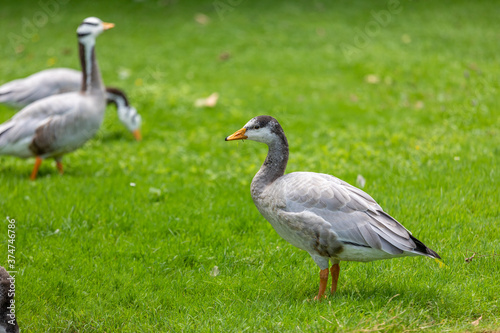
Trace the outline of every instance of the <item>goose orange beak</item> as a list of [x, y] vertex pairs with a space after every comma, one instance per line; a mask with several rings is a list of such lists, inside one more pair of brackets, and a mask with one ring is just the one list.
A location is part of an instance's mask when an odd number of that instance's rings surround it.
[[101, 23], [103, 24], [103, 30], [108, 30], [114, 27], [115, 25], [114, 23], [110, 23], [105, 22]]
[[244, 128], [242, 128], [231, 135], [225, 138], [225, 141], [240, 140], [246, 139], [249, 138], [245, 135], [246, 129]]
[[141, 141], [142, 140], [142, 136], [140, 131], [141, 130], [137, 129], [133, 131], [132, 132], [132, 133], [134, 137], [137, 141]]

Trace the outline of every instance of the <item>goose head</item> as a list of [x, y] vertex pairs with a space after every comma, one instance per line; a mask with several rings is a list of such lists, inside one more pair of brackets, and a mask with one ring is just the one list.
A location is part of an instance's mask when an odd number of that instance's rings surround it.
[[117, 111], [119, 119], [124, 125], [132, 133], [136, 140], [140, 141], [142, 138], [140, 130], [142, 120], [141, 116], [137, 111], [135, 107], [131, 106], [122, 105], [118, 105]]
[[226, 141], [238, 140], [242, 140], [246, 139], [264, 143], [270, 145], [276, 142], [283, 141], [284, 136], [284, 132], [281, 126], [276, 119], [270, 116], [263, 115], [253, 118], [245, 124], [243, 128], [237, 131], [233, 134], [225, 138]]
[[108, 30], [114, 27], [114, 23], [107, 23], [103, 21], [96, 17], [89, 17], [84, 19], [77, 29], [77, 35], [79, 40], [82, 44], [86, 44], [90, 43], [95, 40], [97, 36], [101, 34], [103, 31]]
[[119, 119], [126, 128], [132, 133], [136, 140], [140, 141], [142, 138], [141, 134], [140, 129], [142, 123], [142, 119], [136, 108], [130, 105], [127, 97], [124, 91], [120, 89], [113, 87], [108, 86], [106, 89], [106, 96], [108, 104], [111, 103], [116, 104], [117, 112]]

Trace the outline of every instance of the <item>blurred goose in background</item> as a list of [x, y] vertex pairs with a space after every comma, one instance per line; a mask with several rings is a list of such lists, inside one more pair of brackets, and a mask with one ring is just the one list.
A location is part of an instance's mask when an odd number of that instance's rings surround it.
[[64, 154], [76, 150], [96, 134], [102, 122], [106, 105], [105, 91], [95, 54], [95, 47], [96, 37], [106, 30], [112, 28], [115, 24], [105, 23], [94, 16], [86, 19], [78, 26], [77, 33], [79, 44], [79, 52], [83, 75], [80, 91], [55, 95], [41, 99], [29, 105], [17, 113], [8, 121], [0, 125], [0, 155], [14, 155], [22, 158], [36, 157], [35, 165], [30, 178], [34, 181], [43, 159], [54, 158], [59, 172], [63, 172], [61, 160]]
[[136, 140], [140, 141], [142, 137], [140, 130], [142, 119], [141, 115], [137, 112], [136, 108], [130, 105], [127, 97], [125, 93], [121, 90], [117, 88], [111, 87], [106, 87], [106, 97], [108, 104], [112, 102], [116, 106], [119, 119], [122, 123], [133, 135]]
[[251, 195], [258, 210], [270, 223], [279, 235], [293, 245], [308, 252], [321, 270], [319, 291], [315, 299], [321, 300], [326, 289], [329, 273], [329, 261], [333, 262], [330, 272], [332, 278], [331, 293], [336, 291], [340, 270], [339, 261], [359, 261], [363, 262], [407, 256], [425, 256], [439, 259], [440, 256], [417, 239], [406, 229], [379, 206], [374, 199], [363, 191], [331, 175], [309, 172], [296, 172], [284, 175], [289, 155], [288, 143], [282, 127], [275, 118], [268, 116], [259, 116], [250, 120], [242, 129], [227, 137], [226, 141], [247, 139], [267, 144], [269, 149], [265, 161], [253, 179], [251, 185]]
[[[18, 333], [19, 329], [15, 314], [10, 311], [9, 307], [12, 308], [12, 302], [14, 302], [15, 284], [15, 278], [11, 277], [4, 267], [0, 267], [0, 333]], [[15, 309], [15, 302], [14, 307]]]
[[[0, 86], [0, 103], [7, 105], [14, 108], [22, 108], [40, 99], [54, 95], [69, 92], [76, 92], [81, 89], [82, 81], [82, 72], [80, 71], [68, 68], [55, 68], [44, 70], [21, 79], [17, 79], [6, 83]], [[110, 87], [106, 87], [106, 98], [108, 104], [113, 103], [117, 108], [117, 112], [120, 120], [123, 124], [134, 136], [137, 140], [141, 139], [140, 127], [142, 119], [135, 108], [129, 105], [128, 99], [125, 93], [121, 89]]]

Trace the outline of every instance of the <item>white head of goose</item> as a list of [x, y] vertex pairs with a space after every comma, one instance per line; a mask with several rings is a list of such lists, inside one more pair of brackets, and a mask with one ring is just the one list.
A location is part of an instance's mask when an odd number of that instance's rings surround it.
[[[82, 71], [66, 68], [49, 68], [41, 71], [24, 78], [14, 80], [6, 83], [0, 86], [0, 103], [7, 105], [14, 108], [22, 108], [40, 99], [54, 95], [69, 92], [75, 92], [80, 91], [82, 83]], [[129, 104], [127, 96], [124, 91], [114, 87], [106, 87], [106, 99], [108, 104], [115, 104], [119, 119], [122, 123], [133, 135], [137, 140], [141, 139], [140, 127], [141, 125], [141, 117], [135, 108]]]
[[407, 256], [425, 256], [433, 258], [441, 258], [438, 254], [426, 246], [380, 207], [373, 198], [361, 190], [331, 175], [309, 172], [296, 172], [284, 175], [289, 152], [287, 139], [282, 128], [275, 118], [268, 116], [259, 116], [250, 120], [242, 129], [227, 137], [226, 141], [247, 139], [267, 144], [269, 148], [267, 158], [253, 179], [251, 186], [251, 196], [260, 213], [268, 220], [279, 235], [293, 245], [308, 252], [320, 268], [320, 282], [319, 291], [315, 299], [321, 299], [326, 289], [329, 273], [329, 261], [332, 262], [331, 272], [332, 280], [331, 293], [336, 291], [340, 268], [339, 261], [359, 261], [363, 262]]
[[133, 135], [136, 140], [140, 141], [142, 137], [140, 130], [142, 119], [141, 115], [137, 112], [136, 108], [130, 105], [127, 97], [123, 91], [117, 88], [111, 87], [106, 87], [106, 93], [108, 105], [110, 103], [117, 105], [116, 106], [119, 119], [122, 123]]
[[6, 122], [0, 125], [0, 155], [12, 155], [24, 158], [31, 157], [36, 157], [35, 165], [30, 178], [35, 179], [43, 158], [55, 158], [58, 170], [62, 173], [62, 156], [81, 147], [87, 141], [95, 135], [102, 122], [106, 105], [104, 88], [95, 55], [95, 40], [105, 30], [112, 28], [114, 24], [102, 22], [99, 18], [91, 17], [84, 20], [77, 29], [79, 45], [79, 52], [82, 69], [82, 82], [80, 92], [73, 92], [51, 96], [34, 102], [23, 109]]

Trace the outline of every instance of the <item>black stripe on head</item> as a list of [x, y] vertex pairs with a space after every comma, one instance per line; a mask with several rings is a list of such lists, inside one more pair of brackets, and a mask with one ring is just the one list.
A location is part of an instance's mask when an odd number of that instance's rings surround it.
[[89, 22], [85, 21], [81, 23], [80, 26], [85, 25], [98, 26], [99, 24], [100, 23]]
[[86, 32], [88, 33], [77, 33], [77, 36], [80, 38], [91, 34], [91, 32]]

